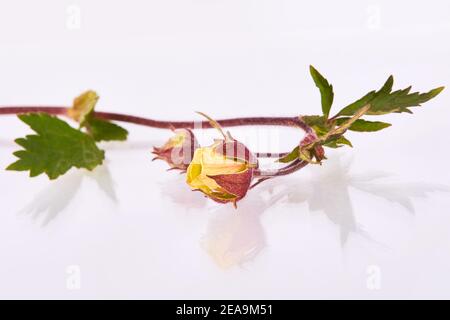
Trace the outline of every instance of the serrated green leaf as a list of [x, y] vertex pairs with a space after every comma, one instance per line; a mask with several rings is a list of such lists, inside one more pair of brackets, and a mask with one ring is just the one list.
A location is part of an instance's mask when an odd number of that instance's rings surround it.
[[128, 131], [118, 125], [108, 121], [89, 116], [84, 123], [83, 126], [87, 128], [89, 134], [93, 137], [95, 141], [122, 141], [126, 140], [128, 135]]
[[[373, 132], [381, 130], [390, 126], [391, 126], [391, 124], [383, 122], [377, 121], [368, 121], [361, 119], [357, 119], [349, 128], [349, 130], [360, 132]], [[345, 117], [336, 120], [336, 125], [340, 125], [345, 122], [351, 118]]]
[[393, 76], [390, 76], [381, 89], [376, 92], [372, 91], [365, 95], [365, 96], [344, 108], [338, 113], [338, 116], [352, 116], [361, 108], [370, 104], [370, 108], [366, 114], [369, 115], [380, 115], [394, 112], [399, 113], [403, 112], [412, 113], [412, 111], [407, 108], [419, 106], [438, 95], [445, 87], [440, 87], [432, 90], [426, 93], [417, 93], [419, 92], [410, 93], [411, 87], [406, 88], [402, 90], [392, 91], [394, 81]]
[[16, 143], [24, 149], [15, 152], [14, 155], [20, 159], [7, 167], [7, 170], [24, 171], [30, 171], [30, 176], [33, 177], [44, 173], [51, 179], [55, 179], [61, 175], [65, 174], [69, 169], [73, 167], [91, 170], [102, 163], [104, 159], [104, 151], [99, 149], [96, 145], [94, 139], [90, 136], [70, 126], [65, 122], [53, 116], [43, 113], [35, 113], [31, 114], [18, 115], [19, 119], [25, 123], [38, 134], [34, 135], [29, 135], [24, 138], [16, 139]]
[[322, 112], [325, 117], [328, 118], [329, 114], [333, 101], [334, 95], [333, 91], [333, 87], [329, 83], [313, 66], [310, 66], [310, 73], [314, 81], [316, 86], [319, 88], [321, 95]]
[[420, 93], [418, 92], [410, 93], [411, 86], [407, 88], [402, 90], [398, 90], [390, 93], [378, 94], [370, 103], [371, 107], [367, 113], [369, 115], [380, 115], [394, 112], [399, 113], [404, 112], [411, 113], [413, 112], [407, 108], [420, 106], [421, 104], [426, 102], [438, 95], [445, 87], [440, 87], [432, 90], [426, 93]]

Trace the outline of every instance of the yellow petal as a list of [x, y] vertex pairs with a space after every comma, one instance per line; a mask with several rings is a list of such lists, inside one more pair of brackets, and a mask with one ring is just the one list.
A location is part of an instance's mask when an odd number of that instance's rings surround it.
[[227, 158], [224, 156], [215, 152], [215, 147], [207, 147], [206, 149], [202, 154], [202, 173], [211, 176], [216, 175], [233, 174], [238, 173], [247, 169], [246, 163]]
[[244, 162], [227, 158], [221, 154], [215, 152], [217, 146], [217, 142], [211, 146], [196, 149], [192, 160], [187, 170], [187, 177], [186, 182], [194, 189], [201, 191], [211, 198], [223, 201], [234, 201], [237, 196], [225, 190], [213, 179], [208, 176], [234, 174], [243, 172], [248, 170], [248, 165]]

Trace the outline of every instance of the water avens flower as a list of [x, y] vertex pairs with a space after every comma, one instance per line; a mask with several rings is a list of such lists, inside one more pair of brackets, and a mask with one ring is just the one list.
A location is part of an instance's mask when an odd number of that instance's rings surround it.
[[152, 153], [156, 155], [155, 160], [157, 159], [166, 161], [170, 165], [171, 169], [179, 169], [185, 171], [188, 167], [191, 161], [195, 151], [199, 146], [196, 138], [193, 133], [190, 129], [177, 129], [174, 131], [175, 135], [168, 140], [162, 147], [154, 147]]
[[228, 139], [224, 140], [218, 140], [211, 146], [199, 148], [195, 151], [192, 161], [187, 169], [187, 177], [186, 182], [190, 185], [193, 190], [198, 190], [216, 202], [225, 203], [232, 202], [236, 207], [236, 202], [243, 198], [246, 194], [250, 186], [253, 176], [254, 171], [258, 166], [257, 158], [241, 143], [235, 140]]

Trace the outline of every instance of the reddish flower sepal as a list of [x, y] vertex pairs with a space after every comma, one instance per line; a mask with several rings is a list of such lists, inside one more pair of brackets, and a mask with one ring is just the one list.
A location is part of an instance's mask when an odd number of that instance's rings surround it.
[[171, 167], [170, 169], [177, 169], [181, 170], [186, 171], [189, 165], [192, 160], [195, 150], [199, 146], [196, 138], [193, 133], [190, 129], [178, 129], [174, 131], [175, 135], [168, 140], [162, 147], [154, 147], [152, 153], [157, 156], [152, 160], [162, 160], [167, 162]]
[[[311, 153], [311, 156], [314, 156], [318, 162], [319, 162], [325, 158], [325, 153], [324, 149], [321, 144], [317, 144], [308, 151]], [[302, 140], [300, 143], [300, 150], [305, 147], [312, 143], [314, 143], [317, 139], [318, 138], [316, 134], [312, 132], [313, 133], [308, 133]]]

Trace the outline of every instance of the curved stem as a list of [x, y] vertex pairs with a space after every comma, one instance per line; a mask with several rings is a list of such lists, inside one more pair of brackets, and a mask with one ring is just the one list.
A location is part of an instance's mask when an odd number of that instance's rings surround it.
[[[100, 119], [117, 121], [130, 123], [154, 128], [167, 129], [187, 128], [191, 129], [212, 128], [210, 121], [163, 121], [123, 114], [106, 112], [95, 112], [95, 116]], [[245, 117], [216, 120], [217, 123], [224, 127], [249, 126], [257, 125], [278, 126], [295, 127], [300, 128], [307, 133], [313, 132], [313, 129], [302, 120], [302, 117]], [[0, 115], [14, 115], [28, 113], [44, 112], [53, 115], [68, 116], [67, 111], [71, 108], [60, 106], [6, 106], [0, 108]], [[255, 176], [260, 178], [286, 175], [296, 171], [304, 167], [307, 163], [299, 160], [298, 159], [285, 167], [275, 170], [269, 170], [265, 171], [259, 169], [255, 171]], [[287, 154], [286, 152], [282, 153], [264, 153], [258, 152], [257, 157], [275, 158], [279, 158]]]
[[287, 175], [299, 170], [306, 166], [308, 162], [297, 159], [292, 162], [288, 165], [282, 168], [273, 170], [266, 170], [256, 169], [254, 173], [254, 177], [257, 178], [267, 178], [281, 176]]
[[[207, 121], [164, 121], [117, 113], [103, 112], [95, 112], [95, 116], [100, 119], [110, 120], [131, 123], [139, 125], [162, 129], [168, 129], [187, 128], [191, 129], [212, 128], [211, 124]], [[312, 129], [302, 120], [298, 117], [243, 117], [241, 118], [235, 118], [216, 120], [223, 127], [245, 126], [260, 125], [298, 127], [309, 133]], [[0, 115], [7, 115], [28, 113], [43, 112], [54, 115], [67, 116], [68, 107], [31, 106], [16, 106], [12, 107], [0, 107]]]

